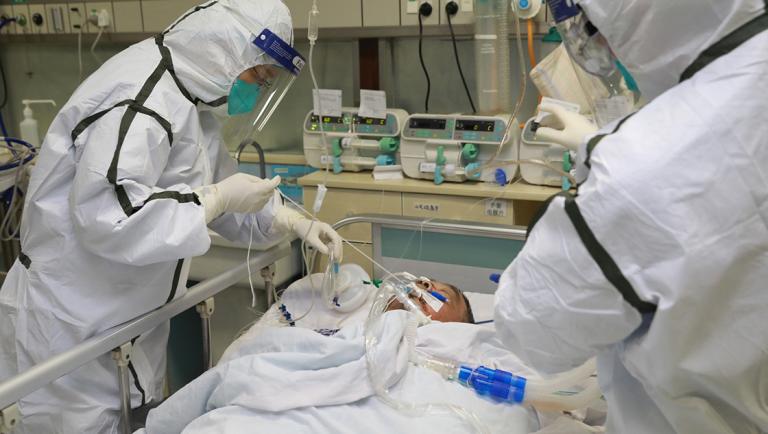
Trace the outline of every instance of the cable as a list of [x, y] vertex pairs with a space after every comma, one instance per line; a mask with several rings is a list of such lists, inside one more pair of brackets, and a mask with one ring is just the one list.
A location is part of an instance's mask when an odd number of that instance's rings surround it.
[[[8, 97], [8, 92], [5, 71], [0, 58], [0, 77], [2, 81], [3, 96], [0, 105], [0, 111], [7, 105]], [[3, 134], [6, 136], [5, 131]]]
[[454, 53], [457, 66], [463, 85], [473, 113], [476, 113], [477, 111], [465, 78], [460, 61], [459, 56], [455, 34], [452, 25], [452, 14], [448, 12], [448, 7], [451, 5], [455, 5], [455, 2], [449, 2], [446, 6], [446, 12]]
[[537, 64], [534, 47], [534, 23], [533, 19], [527, 19], [527, 37], [528, 51], [530, 62], [531, 69], [535, 68]]
[[78, 49], [78, 82], [82, 82], [83, 65], [82, 58], [82, 37], [83, 25], [86, 25], [83, 15], [78, 7], [72, 7], [69, 11], [76, 13], [78, 16], [78, 20], [80, 24], [76, 25], [72, 25], [78, 29], [78, 43], [77, 41]]
[[17, 238], [20, 228], [20, 218], [24, 203], [20, 197], [22, 193], [20, 186], [26, 165], [33, 159], [36, 154], [34, 147], [27, 143], [18, 139], [8, 138], [6, 136], [5, 140], [10, 150], [14, 151], [14, 147], [16, 148], [12, 158], [8, 163], [0, 164], [0, 171], [10, 170], [14, 170], [14, 182], [11, 191], [11, 198], [6, 211], [5, 215], [0, 223], [0, 241], [7, 241]]
[[90, 48], [90, 51], [95, 60], [100, 64], [104, 64], [103, 63], [100, 58], [96, 55], [95, 50], [96, 47], [103, 33], [104, 28], [99, 26], [99, 30], [95, 39], [93, 43]]
[[79, 28], [78, 35], [78, 82], [82, 82], [83, 65], [82, 58], [82, 28]]
[[[425, 113], [429, 113], [429, 102], [431, 90], [431, 82], [429, 74], [424, 61], [423, 54], [423, 31], [422, 12], [422, 8], [426, 5], [430, 5], [424, 2], [420, 8], [418, 16], [419, 32], [419, 37], [418, 52], [419, 58], [427, 83], [426, 93], [425, 100]], [[431, 5], [429, 8], [431, 14]]]

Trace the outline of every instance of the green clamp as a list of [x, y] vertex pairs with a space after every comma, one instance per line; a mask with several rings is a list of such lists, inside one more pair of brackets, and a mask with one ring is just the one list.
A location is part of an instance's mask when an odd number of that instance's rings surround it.
[[341, 146], [341, 143], [342, 139], [340, 138], [334, 138], [332, 142], [332, 155], [335, 157], [339, 157], [343, 154], [343, 150]]
[[462, 156], [466, 162], [470, 163], [475, 161], [477, 159], [479, 152], [477, 145], [470, 143], [465, 143], [462, 149]]
[[363, 280], [362, 283], [366, 285], [372, 285], [376, 287], [378, 289], [383, 281], [379, 279], [372, 279], [372, 281], [367, 281]]
[[338, 174], [342, 172], [343, 170], [343, 166], [341, 161], [341, 157], [333, 157], [333, 170], [334, 174]]
[[[570, 172], [572, 168], [571, 156], [569, 151], [565, 151], [563, 155], [563, 160], [562, 167], [564, 172]], [[572, 185], [568, 177], [563, 176], [561, 180], [561, 187], [563, 191], [568, 191], [571, 189]]]
[[444, 154], [444, 145], [443, 147], [442, 145], [437, 147], [437, 151], [436, 164], [439, 166], [443, 166], [445, 165], [447, 161]]
[[560, 43], [562, 42], [562, 38], [558, 31], [557, 30], [555, 26], [549, 28], [548, 34], [543, 37], [542, 40], [544, 42]]
[[446, 164], [447, 161], [444, 154], [444, 146], [441, 145], [437, 147], [436, 167], [434, 173], [434, 184], [439, 185], [444, 182], [444, 178], [442, 173], [442, 169]]
[[399, 147], [399, 140], [395, 137], [386, 137], [379, 140], [379, 148], [381, 152], [386, 153], [391, 153], [396, 152]]
[[563, 171], [568, 172], [572, 171], [572, 163], [571, 158], [570, 151], [565, 151], [563, 154], [563, 158], [562, 167]]

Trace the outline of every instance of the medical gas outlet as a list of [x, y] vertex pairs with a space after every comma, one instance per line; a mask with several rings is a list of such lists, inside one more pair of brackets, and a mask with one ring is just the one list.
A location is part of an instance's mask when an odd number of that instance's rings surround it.
[[517, 134], [511, 134], [505, 139], [508, 117], [494, 116], [434, 115], [418, 114], [409, 117], [406, 121], [401, 136], [402, 140], [400, 153], [401, 163], [407, 177], [419, 179], [429, 179], [439, 185], [446, 181], [453, 182], [461, 182], [472, 180], [496, 182], [498, 171], [503, 171], [506, 179], [513, 179], [517, 173], [518, 145]]
[[386, 118], [371, 118], [359, 116], [357, 108], [343, 108], [341, 116], [318, 116], [311, 112], [307, 114], [304, 124], [304, 154], [308, 164], [313, 167], [321, 169], [329, 168], [335, 173], [346, 171], [356, 172], [373, 169], [377, 166], [386, 166], [399, 164], [398, 152], [400, 145], [399, 132], [408, 114], [400, 109], [387, 109]]

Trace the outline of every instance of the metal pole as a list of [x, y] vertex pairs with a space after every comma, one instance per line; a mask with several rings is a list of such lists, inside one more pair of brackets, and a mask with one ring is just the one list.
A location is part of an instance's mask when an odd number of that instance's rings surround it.
[[261, 276], [264, 282], [267, 299], [267, 308], [271, 307], [275, 302], [274, 296], [275, 292], [274, 280], [275, 272], [275, 267], [274, 263], [268, 266], [261, 269]]
[[112, 351], [112, 357], [115, 361], [117, 366], [118, 372], [119, 388], [121, 400], [121, 425], [120, 429], [123, 434], [131, 434], [131, 405], [129, 375], [129, 365], [132, 349], [132, 344], [129, 341]]
[[331, 226], [337, 230], [348, 225], [356, 223], [366, 223], [379, 224], [393, 227], [410, 228], [418, 228], [422, 230], [427, 230], [452, 234], [457, 234], [519, 240], [524, 240], [526, 235], [526, 228], [519, 226], [513, 227], [489, 224], [482, 225], [472, 224], [465, 224], [451, 221], [441, 220], [427, 220], [419, 218], [372, 214], [363, 214], [342, 219]]
[[211, 334], [210, 319], [215, 309], [214, 298], [212, 297], [200, 303], [196, 307], [196, 309], [199, 314], [201, 319], [202, 333], [203, 367], [206, 371], [212, 368], [213, 364], [211, 348]]
[[[247, 275], [248, 264], [244, 263], [190, 288], [186, 294], [159, 308], [130, 321], [107, 330], [58, 355], [32, 367], [20, 374], [0, 382], [0, 408], [5, 408], [16, 402], [21, 398], [41, 388], [127, 341], [150, 330], [208, 298], [233, 285]], [[290, 254], [290, 245], [285, 242], [252, 256], [250, 263], [251, 268], [261, 269], [266, 265]]]

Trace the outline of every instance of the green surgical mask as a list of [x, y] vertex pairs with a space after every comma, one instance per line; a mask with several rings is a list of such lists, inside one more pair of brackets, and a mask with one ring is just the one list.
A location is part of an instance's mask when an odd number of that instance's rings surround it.
[[228, 115], [233, 116], [251, 112], [254, 108], [259, 98], [261, 90], [261, 86], [257, 83], [249, 83], [238, 78], [233, 85], [228, 96]]

